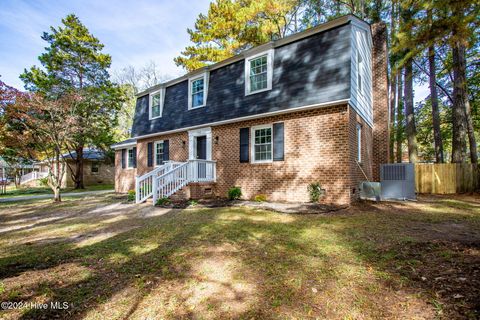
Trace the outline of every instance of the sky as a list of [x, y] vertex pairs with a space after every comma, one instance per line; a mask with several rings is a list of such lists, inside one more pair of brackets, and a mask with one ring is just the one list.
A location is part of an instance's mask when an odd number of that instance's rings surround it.
[[[131, 65], [139, 69], [152, 60], [161, 68], [161, 73], [171, 78], [182, 75], [185, 70], [176, 66], [173, 60], [190, 41], [186, 30], [193, 27], [198, 14], [207, 12], [209, 0], [44, 0], [0, 0], [0, 79], [9, 85], [23, 90], [23, 84], [19, 77], [23, 70], [39, 64], [38, 57], [44, 50], [46, 42], [41, 39], [42, 32], [49, 31], [50, 26], [59, 26], [63, 17], [70, 13], [76, 14], [82, 22], [105, 46], [104, 51], [112, 56], [112, 71]], [[428, 86], [415, 86], [415, 101], [421, 101], [428, 93]]]

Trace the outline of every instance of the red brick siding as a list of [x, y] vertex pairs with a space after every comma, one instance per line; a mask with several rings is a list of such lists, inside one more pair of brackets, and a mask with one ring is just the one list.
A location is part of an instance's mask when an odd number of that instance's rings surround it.
[[372, 25], [372, 36], [373, 40], [372, 55], [372, 73], [373, 109], [374, 132], [373, 130], [373, 177], [375, 181], [379, 181], [380, 165], [389, 162], [389, 140], [390, 136], [389, 115], [388, 85], [387, 64], [387, 31], [385, 23], [381, 22]]
[[121, 161], [122, 151], [117, 149], [115, 152], [115, 191], [121, 193], [125, 193], [135, 188], [135, 180], [137, 169], [133, 168], [127, 168], [123, 169]]

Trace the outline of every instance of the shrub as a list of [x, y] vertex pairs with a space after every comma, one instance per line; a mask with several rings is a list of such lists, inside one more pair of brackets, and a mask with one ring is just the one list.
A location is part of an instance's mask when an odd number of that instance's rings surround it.
[[169, 204], [171, 202], [169, 198], [167, 197], [162, 197], [164, 198], [159, 198], [156, 203], [156, 205], [160, 206]]
[[127, 199], [130, 203], [131, 202], [136, 200], [136, 194], [135, 190], [129, 190], [128, 193]]
[[44, 187], [48, 187], [48, 177], [43, 177], [45, 178], [42, 178], [38, 180], [40, 185], [40, 186]]
[[242, 195], [241, 188], [239, 187], [233, 187], [228, 190], [228, 199], [233, 200], [239, 199]]
[[254, 199], [257, 202], [263, 202], [267, 201], [267, 196], [264, 194], [259, 194], [255, 196]]
[[308, 190], [311, 202], [315, 202], [314, 203], [318, 202], [321, 195], [323, 195], [323, 191], [321, 187], [321, 184], [317, 182], [313, 182], [315, 183], [310, 183], [308, 186]]
[[198, 205], [198, 201], [196, 200], [189, 200], [188, 203], [188, 205], [193, 207]]

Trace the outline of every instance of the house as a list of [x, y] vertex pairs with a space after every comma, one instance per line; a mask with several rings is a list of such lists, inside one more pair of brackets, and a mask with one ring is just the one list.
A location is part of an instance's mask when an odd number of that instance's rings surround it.
[[225, 197], [229, 188], [239, 185], [245, 199], [261, 194], [273, 201], [309, 201], [307, 186], [313, 182], [319, 182], [325, 190], [324, 203], [349, 204], [358, 198], [358, 186], [361, 181], [378, 179], [380, 164], [388, 162], [389, 116], [388, 105], [386, 28], [384, 24], [370, 25], [351, 14], [296, 34], [251, 49], [218, 63], [196, 70], [176, 79], [155, 86], [138, 94], [131, 139], [115, 144], [115, 186], [117, 193], [136, 189], [137, 202], [173, 196], [196, 198], [215, 196]]
[[[102, 184], [113, 184], [115, 177], [115, 170], [114, 163], [107, 157], [103, 151], [91, 148], [83, 148], [83, 160], [84, 164], [83, 169], [83, 177], [84, 185], [87, 186]], [[65, 172], [62, 181], [62, 188], [74, 187], [74, 182], [72, 178], [72, 170], [75, 170], [75, 160], [77, 156], [76, 151], [71, 151], [73, 152], [63, 154], [62, 157]], [[48, 161], [42, 161], [38, 163], [40, 169], [36, 176], [40, 178], [47, 176], [50, 169]]]

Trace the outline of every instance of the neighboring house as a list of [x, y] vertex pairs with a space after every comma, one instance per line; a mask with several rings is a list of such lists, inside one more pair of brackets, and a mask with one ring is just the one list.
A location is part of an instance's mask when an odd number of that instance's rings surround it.
[[34, 172], [39, 170], [38, 166], [35, 165], [34, 161], [30, 159], [26, 159], [18, 158], [10, 159], [8, 163], [4, 158], [0, 156], [0, 178], [3, 182], [5, 180], [11, 182], [21, 183], [23, 177]]
[[[114, 164], [105, 156], [103, 151], [84, 147], [83, 154], [84, 163], [83, 172], [84, 185], [87, 186], [102, 184], [114, 184], [115, 170]], [[74, 187], [74, 182], [72, 178], [71, 170], [75, 170], [76, 151], [69, 153], [62, 154], [63, 163], [65, 165], [65, 173], [62, 182], [62, 188], [69, 187]], [[40, 167], [40, 173], [46, 173], [50, 170], [48, 162], [44, 161], [38, 163]]]
[[136, 189], [138, 203], [150, 197], [179, 196], [198, 198], [214, 195], [225, 197], [229, 188], [240, 186], [245, 199], [261, 194], [274, 201], [309, 201], [307, 185], [319, 181], [325, 190], [324, 202], [347, 204], [358, 198], [358, 184], [365, 180], [378, 180], [379, 164], [388, 162], [389, 115], [388, 108], [386, 26], [382, 24], [372, 26], [352, 15], [348, 15], [313, 28], [251, 49], [229, 59], [189, 73], [184, 76], [156, 86], [138, 94], [131, 138], [112, 146], [116, 151], [115, 185], [117, 193]]

